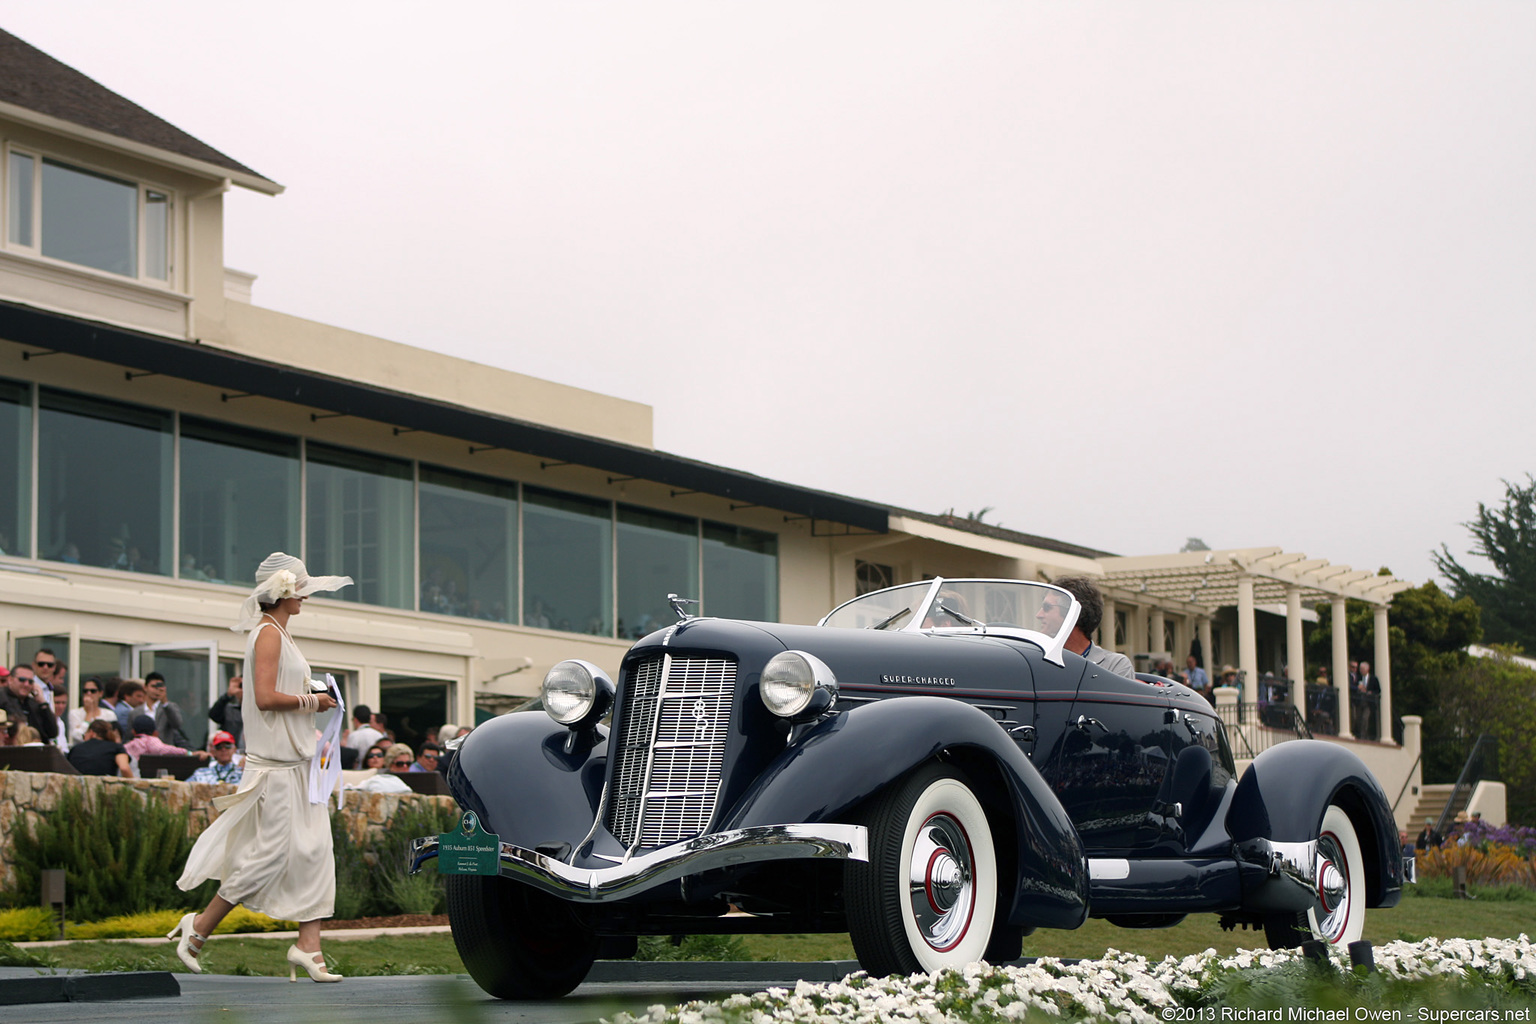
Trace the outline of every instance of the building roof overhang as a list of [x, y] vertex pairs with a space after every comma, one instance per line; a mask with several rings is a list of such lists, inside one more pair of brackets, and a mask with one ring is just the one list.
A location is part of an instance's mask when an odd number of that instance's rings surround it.
[[1345, 597], [1385, 607], [1396, 593], [1416, 586], [1412, 582], [1332, 563], [1275, 547], [1183, 552], [1158, 555], [1101, 558], [1107, 585], [1129, 595], [1144, 594], [1161, 602], [1176, 601], [1209, 609], [1238, 604], [1238, 581], [1247, 576], [1253, 583], [1255, 604], [1283, 603], [1293, 588], [1306, 603]]
[[446, 402], [261, 360], [198, 343], [150, 335], [9, 302], [0, 302], [0, 338], [48, 351], [56, 351], [240, 393], [258, 395], [327, 412], [349, 415], [536, 456], [666, 484], [681, 490], [711, 494], [744, 504], [780, 510], [794, 517], [827, 522], [871, 533], [886, 533], [890, 516], [885, 506], [789, 484], [671, 454], [553, 428]]
[[282, 186], [16, 36], [0, 28], [0, 116], [9, 119], [216, 180], [226, 180], [256, 191], [275, 195], [284, 190]]

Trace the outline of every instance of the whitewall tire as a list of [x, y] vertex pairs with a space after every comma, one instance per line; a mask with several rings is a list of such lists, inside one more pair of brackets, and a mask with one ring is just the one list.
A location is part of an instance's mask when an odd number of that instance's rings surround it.
[[1303, 913], [1270, 915], [1265, 922], [1266, 936], [1272, 948], [1294, 948], [1309, 939], [1320, 939], [1334, 945], [1346, 945], [1363, 937], [1366, 891], [1365, 864], [1356, 830], [1346, 812], [1336, 804], [1329, 804], [1320, 824], [1315, 866], [1317, 898], [1313, 908]]
[[879, 797], [868, 815], [870, 862], [849, 862], [846, 889], [850, 933], [862, 967], [874, 976], [957, 967], [983, 959], [994, 929], [998, 892], [997, 858], [986, 814], [963, 775], [948, 766], [932, 765], [920, 768]]

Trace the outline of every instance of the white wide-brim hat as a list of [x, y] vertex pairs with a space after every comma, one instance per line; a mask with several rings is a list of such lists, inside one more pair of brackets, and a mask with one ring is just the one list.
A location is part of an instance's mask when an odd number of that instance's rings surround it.
[[236, 631], [245, 631], [254, 627], [261, 619], [261, 603], [271, 604], [290, 597], [305, 597], [318, 592], [335, 591], [354, 582], [350, 576], [311, 576], [302, 560], [282, 552], [274, 552], [262, 561], [255, 573], [256, 587], [241, 605], [239, 622], [231, 628]]

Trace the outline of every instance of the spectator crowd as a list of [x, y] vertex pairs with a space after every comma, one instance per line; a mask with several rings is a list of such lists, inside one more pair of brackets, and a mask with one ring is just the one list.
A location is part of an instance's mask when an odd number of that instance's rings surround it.
[[[54, 746], [80, 774], [141, 778], [140, 759], [161, 756], [192, 757], [202, 761], [188, 781], [239, 784], [244, 761], [242, 708], [243, 680], [237, 675], [229, 680], [226, 691], [208, 711], [209, 737], [206, 748], [193, 747], [183, 710], [167, 697], [165, 676], [155, 671], [140, 679], [90, 675], [80, 688], [80, 704], [71, 707], [67, 668], [49, 648], [41, 648], [31, 662], [0, 668], [0, 746]], [[342, 730], [340, 757], [347, 787], [375, 791], [411, 791], [396, 775], [426, 772], [446, 772], [453, 751], [446, 746], [471, 730], [450, 722], [426, 730], [419, 751], [397, 741], [386, 716], [360, 704], [350, 711], [349, 727]]]

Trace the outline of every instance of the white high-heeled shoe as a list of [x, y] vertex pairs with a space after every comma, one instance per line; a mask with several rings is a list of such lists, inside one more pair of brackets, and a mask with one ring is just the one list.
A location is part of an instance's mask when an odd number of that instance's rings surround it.
[[300, 950], [295, 943], [287, 950], [286, 958], [290, 965], [290, 982], [297, 982], [297, 968], [303, 968], [314, 982], [340, 982], [344, 976], [328, 972], [321, 952], [308, 953]]
[[[176, 954], [190, 972], [201, 974], [202, 970], [198, 957], [206, 941], [206, 936], [196, 933], [194, 929], [196, 913], [188, 913], [182, 917], [175, 928], [167, 934], [167, 940], [177, 941]], [[190, 946], [194, 939], [198, 944], [195, 950]]]

